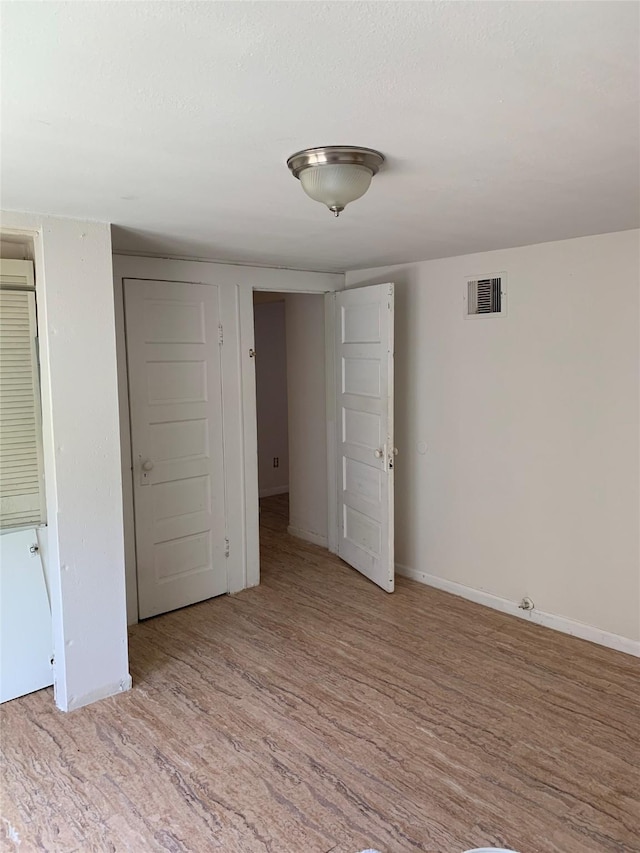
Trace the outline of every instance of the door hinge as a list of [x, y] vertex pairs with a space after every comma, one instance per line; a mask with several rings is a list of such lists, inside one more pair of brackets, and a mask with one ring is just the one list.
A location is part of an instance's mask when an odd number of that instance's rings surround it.
[[219, 344], [222, 345], [223, 343], [223, 328], [222, 324], [218, 324], [219, 338]]
[[225, 537], [225, 557], [229, 557], [230, 551], [230, 542], [228, 537]]

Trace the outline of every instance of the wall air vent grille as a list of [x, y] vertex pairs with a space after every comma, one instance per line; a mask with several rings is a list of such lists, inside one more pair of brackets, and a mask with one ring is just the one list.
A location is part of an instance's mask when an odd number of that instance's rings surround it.
[[494, 275], [490, 276], [467, 279], [466, 308], [466, 316], [471, 317], [477, 316], [504, 315], [506, 311], [505, 277], [501, 275]]

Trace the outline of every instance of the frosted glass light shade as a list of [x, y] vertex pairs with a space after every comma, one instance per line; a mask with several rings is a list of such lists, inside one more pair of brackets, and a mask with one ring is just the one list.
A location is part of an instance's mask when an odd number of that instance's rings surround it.
[[369, 187], [372, 179], [372, 173], [370, 169], [364, 166], [351, 164], [323, 164], [307, 167], [300, 173], [299, 178], [305, 193], [311, 198], [324, 204], [337, 215], [345, 208], [347, 204], [363, 196]]
[[386, 161], [382, 152], [360, 146], [336, 145], [304, 149], [290, 156], [287, 161], [287, 165], [295, 178], [299, 179], [305, 192], [309, 197], [326, 205], [337, 217], [347, 204], [359, 198], [366, 193], [372, 178]]

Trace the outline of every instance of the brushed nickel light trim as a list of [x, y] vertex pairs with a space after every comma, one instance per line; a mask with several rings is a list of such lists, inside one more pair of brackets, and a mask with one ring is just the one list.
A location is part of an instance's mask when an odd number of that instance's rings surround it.
[[[345, 179], [366, 169], [373, 178], [385, 161], [384, 155], [378, 151], [364, 147], [340, 145], [342, 146], [323, 146], [306, 149], [296, 152], [288, 158], [287, 165], [295, 178], [300, 180], [303, 173], [308, 169], [312, 169], [316, 172], [324, 166], [335, 166], [358, 167], [354, 170], [345, 170]], [[361, 197], [369, 186], [343, 203], [338, 203], [330, 196], [322, 198], [322, 189], [312, 196], [302, 180], [304, 190], [313, 198], [326, 204], [335, 216], [339, 215], [349, 201]]]
[[383, 154], [375, 150], [356, 146], [324, 146], [301, 150], [290, 156], [286, 162], [294, 177], [299, 178], [300, 172], [304, 169], [314, 165], [333, 164], [362, 165], [369, 169], [373, 175], [377, 174], [385, 159]]

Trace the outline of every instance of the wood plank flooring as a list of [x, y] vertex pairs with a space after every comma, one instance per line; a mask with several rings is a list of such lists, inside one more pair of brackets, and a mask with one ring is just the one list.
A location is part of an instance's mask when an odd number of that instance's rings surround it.
[[262, 518], [262, 586], [146, 621], [131, 630], [130, 651], [134, 690], [67, 715], [55, 710], [50, 689], [6, 704], [0, 710], [2, 729], [2, 849], [61, 851], [226, 851], [241, 853], [354, 853], [370, 845], [386, 853], [409, 851], [452, 853], [487, 845], [510, 847], [523, 853], [629, 853], [640, 850], [639, 770], [640, 750], [639, 662], [633, 658], [523, 622], [400, 578], [394, 595], [388, 596], [322, 549], [286, 536], [286, 499], [265, 500]]

